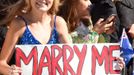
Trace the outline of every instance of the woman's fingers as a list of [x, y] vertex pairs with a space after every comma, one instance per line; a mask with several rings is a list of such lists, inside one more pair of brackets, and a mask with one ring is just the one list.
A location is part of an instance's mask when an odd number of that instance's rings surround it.
[[110, 29], [106, 31], [106, 34], [110, 34], [114, 32], [115, 31], [115, 27], [113, 26], [109, 28]]
[[114, 25], [113, 27], [114, 23], [115, 22], [110, 22], [109, 24], [105, 24], [104, 28], [104, 32], [108, 34], [112, 33], [113, 31], [114, 33], [114, 27], [113, 29]]
[[114, 24], [114, 22], [111, 22], [107, 24], [106, 23], [104, 27], [107, 28], [109, 28], [113, 26]]
[[113, 21], [115, 21], [116, 17], [116, 14], [113, 14], [107, 18], [105, 22], [108, 24], [109, 23]]
[[[114, 31], [112, 27], [113, 27], [114, 23], [114, 21], [108, 22], [107, 24], [106, 20], [105, 22], [103, 18], [100, 18], [96, 23], [93, 29], [100, 34], [104, 32], [105, 33], [112, 33]], [[113, 17], [109, 18], [112, 19], [112, 18]], [[111, 29], [112, 29], [112, 30], [111, 31]]]
[[122, 70], [124, 67], [122, 64], [118, 64], [120, 70]]
[[105, 19], [101, 18], [96, 22], [97, 25], [101, 25], [101, 24], [104, 20]]
[[21, 68], [16, 66], [17, 65], [11, 65], [10, 70], [10, 74], [8, 75], [20, 75], [18, 74], [22, 72]]
[[121, 71], [125, 66], [125, 62], [124, 62], [122, 57], [117, 57], [116, 60], [118, 61], [118, 65]]

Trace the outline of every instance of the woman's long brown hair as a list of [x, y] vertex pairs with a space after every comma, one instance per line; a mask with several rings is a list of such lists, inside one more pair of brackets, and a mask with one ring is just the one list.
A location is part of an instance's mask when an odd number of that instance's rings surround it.
[[[1, 20], [0, 25], [6, 24], [10, 23], [13, 18], [15, 18], [16, 15], [20, 14], [20, 11], [24, 8], [21, 8], [25, 6], [25, 1], [24, 0], [20, 0], [13, 3], [12, 1], [8, 0], [6, 4], [5, 5], [4, 1], [2, 6], [4, 7], [0, 10], [0, 13], [5, 12], [4, 16], [5, 15], [6, 15], [4, 19]], [[1, 3], [2, 5], [2, 2]]]
[[58, 14], [59, 15], [63, 17], [67, 23], [67, 24], [69, 31], [70, 32], [74, 31], [77, 26], [76, 22], [80, 19], [78, 17], [77, 6], [79, 2], [79, 0], [64, 0], [63, 4], [60, 6]]

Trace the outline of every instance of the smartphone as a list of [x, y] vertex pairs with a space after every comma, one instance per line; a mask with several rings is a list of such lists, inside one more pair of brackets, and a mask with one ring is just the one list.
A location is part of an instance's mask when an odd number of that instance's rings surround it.
[[118, 16], [116, 14], [112, 14], [105, 20], [108, 24], [109, 23], [116, 20], [116, 16]]

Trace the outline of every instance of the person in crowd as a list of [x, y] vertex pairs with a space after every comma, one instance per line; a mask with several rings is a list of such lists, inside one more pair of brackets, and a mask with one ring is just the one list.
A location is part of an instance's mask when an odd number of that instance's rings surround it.
[[[60, 6], [58, 14], [59, 15], [63, 17], [67, 23], [68, 29], [69, 29], [69, 33], [70, 33], [72, 37], [73, 43], [97, 43], [101, 40], [99, 40], [101, 34], [103, 33], [110, 34], [114, 32], [114, 30], [113, 25], [115, 20], [115, 16], [112, 16], [108, 18], [104, 21], [104, 18], [100, 18], [94, 25], [92, 23], [90, 14], [89, 10], [91, 10], [91, 2], [88, 0], [64, 0], [63, 4], [61, 5], [63, 6]], [[122, 58], [116, 58], [119, 62], [118, 64], [120, 69], [122, 69], [124, 66], [125, 65]], [[106, 41], [102, 41], [100, 42], [104, 42]], [[98, 37], [99, 35], [99, 39]]]
[[121, 33], [123, 28], [125, 28], [127, 33], [128, 33], [129, 39], [132, 45], [133, 45], [134, 31], [134, 7], [133, 3], [134, 5], [134, 0], [114, 0], [114, 4], [115, 3], [119, 18], [121, 23], [120, 28], [120, 33]]
[[[134, 48], [134, 40], [133, 42], [134, 34], [134, 0], [113, 0], [113, 1], [115, 4], [119, 18], [121, 24], [120, 27], [120, 33], [121, 35], [122, 31], [124, 27], [126, 31], [130, 42]], [[133, 71], [134, 73], [134, 62], [133, 64], [134, 60], [134, 56], [127, 65], [126, 63], [126, 66], [123, 70], [122, 72], [124, 73], [121, 75], [134, 75]]]
[[119, 42], [119, 29], [120, 23], [117, 13], [116, 8], [113, 2], [111, 1], [113, 0], [91, 0], [92, 6], [91, 13], [92, 19], [91, 17], [93, 24], [94, 25], [99, 19], [100, 18], [104, 18], [104, 20], [105, 20], [111, 16], [115, 16], [116, 18], [114, 22], [114, 25], [113, 25], [115, 29], [115, 31], [113, 33], [109, 34], [104, 34], [102, 35], [109, 37], [107, 38], [111, 40], [108, 42], [112, 43], [116, 43]]
[[[101, 18], [93, 25], [92, 26], [91, 18], [89, 10], [91, 10], [91, 2], [88, 0], [64, 0], [63, 4], [64, 5], [60, 6], [58, 14], [59, 15], [63, 17], [67, 23], [69, 31], [69, 32], [72, 36], [73, 40], [73, 43], [97, 43], [99, 40], [98, 36], [99, 37], [100, 37], [99, 35], [103, 34], [101, 33], [111, 34], [114, 30], [113, 26], [115, 17], [113, 16], [109, 18], [108, 18], [105, 22], [103, 18]], [[84, 24], [83, 20], [86, 20], [87, 24], [86, 22], [87, 25]], [[100, 41], [103, 42], [105, 41]]]
[[[6, 11], [8, 13], [5, 19], [1, 21], [1, 24], [4, 23], [9, 25], [9, 28], [7, 32], [5, 40], [3, 45], [2, 50], [0, 54], [0, 73], [4, 74], [5, 75], [19, 75], [20, 72], [21, 74], [21, 68], [14, 65], [9, 66], [8, 63], [14, 52], [14, 48], [16, 44], [20, 45], [25, 45], [32, 44], [30, 45], [36, 44], [40, 44], [44, 45], [47, 44], [66, 43], [72, 43], [71, 38], [69, 38], [69, 35], [66, 23], [62, 17], [58, 16], [55, 15], [55, 14], [57, 10], [59, 1], [57, 0], [18, 0], [18, 1], [12, 4], [13, 3], [8, 3], [9, 5], [4, 7], [6, 8], [2, 10]], [[10, 2], [10, 0], [9, 1], [6, 2]]]

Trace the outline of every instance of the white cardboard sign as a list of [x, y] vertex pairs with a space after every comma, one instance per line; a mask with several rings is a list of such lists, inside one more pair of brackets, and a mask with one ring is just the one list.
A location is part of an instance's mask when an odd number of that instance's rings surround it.
[[103, 44], [65, 44], [45, 45], [16, 45], [16, 65], [21, 67], [22, 69], [22, 74], [20, 75], [120, 75], [120, 71], [116, 68], [117, 66], [117, 64], [114, 58], [119, 56], [120, 52], [119, 44], [117, 43], [105, 43]]

